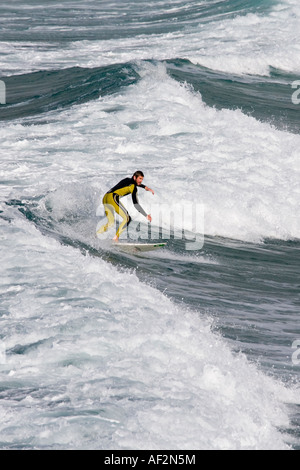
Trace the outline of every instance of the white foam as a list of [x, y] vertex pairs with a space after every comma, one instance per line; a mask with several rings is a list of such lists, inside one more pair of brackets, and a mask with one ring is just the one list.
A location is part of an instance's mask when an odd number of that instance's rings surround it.
[[[156, 195], [139, 190], [140, 203], [148, 210], [154, 205], [153, 224], [159, 225], [159, 213], [155, 212], [161, 202], [171, 208], [174, 202], [191, 205], [201, 203], [204, 207], [204, 230], [205, 234], [223, 236], [249, 241], [258, 241], [267, 237], [282, 239], [300, 238], [300, 220], [297, 216], [300, 200], [299, 186], [300, 174], [299, 155], [299, 136], [277, 130], [237, 111], [224, 110], [217, 111], [204, 105], [200, 95], [171, 79], [163, 65], [140, 64], [142, 79], [137, 85], [130, 86], [120, 95], [109, 96], [62, 113], [53, 113], [57, 120], [44, 125], [26, 126], [10, 124], [0, 128], [0, 135], [3, 146], [2, 179], [12, 182], [9, 186], [2, 188], [7, 198], [13, 183], [13, 197], [35, 196], [59, 189], [66, 191], [66, 182], [72, 183], [75, 192], [63, 204], [71, 204], [71, 208], [76, 207], [82, 183], [88, 181], [100, 195], [94, 211], [100, 206], [103, 194], [119, 180], [139, 168], [144, 170], [146, 183], [155, 190]], [[128, 198], [123, 200], [136, 220], [144, 221], [144, 217], [135, 212]], [[117, 107], [119, 111], [111, 114], [105, 110]], [[91, 204], [98, 196], [87, 195]], [[188, 221], [188, 230], [193, 225]]]
[[[0, 235], [1, 241], [1, 336], [5, 338], [6, 362], [0, 366], [3, 399], [0, 404], [1, 447], [202, 449], [275, 449], [286, 448], [286, 439], [278, 430], [290, 425], [285, 403], [299, 403], [299, 394], [264, 376], [241, 355], [234, 355], [224, 341], [211, 331], [211, 321], [199, 312], [191, 312], [175, 305], [155, 289], [140, 283], [135, 273], [121, 272], [100, 259], [93, 259], [42, 235], [13, 208], [1, 203]], [[27, 126], [10, 122], [0, 126], [2, 150], [1, 165], [1, 200], [46, 196], [40, 204], [49, 203], [52, 219], [58, 227], [67, 219], [79, 217], [78, 224], [68, 226], [75, 239], [86, 239], [86, 228], [79, 223], [98, 209], [96, 191], [99, 197], [119, 179], [141, 167], [146, 173], [145, 182], [155, 190], [157, 201], [202, 201], [205, 206], [205, 233], [254, 240], [269, 236], [280, 238], [299, 237], [299, 166], [298, 162], [299, 136], [283, 133], [234, 111], [215, 111], [204, 106], [200, 96], [167, 76], [164, 66], [157, 67], [149, 65], [140, 65], [141, 82], [119, 93], [66, 111], [51, 113], [52, 122]], [[28, 58], [28, 68], [53, 67], [75, 63], [75, 51], [72, 47], [65, 51], [42, 51], [36, 56], [33, 49], [22, 57], [17, 54], [10, 58], [13, 69], [20, 71]], [[154, 36], [147, 47], [148, 38], [139, 38], [141, 48], [135, 51], [136, 42], [127, 43], [123, 52], [117, 43], [111, 60], [127, 59], [155, 53], [153, 43], [162, 55], [161, 37]], [[100, 45], [87, 43], [77, 61], [80, 65], [109, 59], [109, 50], [103, 59], [84, 55]], [[168, 52], [178, 53], [175, 35], [169, 35]], [[145, 208], [153, 199], [151, 194], [139, 192], [142, 204]], [[114, 107], [120, 111], [107, 113]], [[178, 35], [178, 45], [184, 40]]]
[[195, 53], [189, 52], [188, 56], [192, 61], [213, 69], [221, 70], [230, 73], [268, 75], [270, 66], [276, 68], [290, 72], [300, 72], [299, 37], [300, 15], [299, 4], [293, 0], [287, 0], [274, 7], [269, 15], [263, 16], [256, 14], [250, 14], [219, 22], [204, 28], [202, 40], [207, 45], [202, 49], [200, 55], [195, 49]]
[[5, 397], [0, 406], [1, 446], [45, 448], [166, 449], [286, 449], [284, 437], [276, 428], [288, 426], [288, 415], [284, 403], [295, 400], [294, 392], [265, 377], [241, 355], [233, 355], [222, 339], [211, 332], [209, 319], [178, 307], [156, 290], [141, 284], [133, 273], [122, 273], [100, 259], [92, 259], [41, 235], [30, 223], [17, 218], [12, 225], [1, 223], [2, 235], [10, 226], [10, 238], [6, 238], [1, 245], [2, 272], [1, 281], [1, 293], [12, 283], [20, 287], [7, 304], [7, 315], [2, 318], [2, 329], [8, 353], [6, 363], [1, 365], [1, 380]]
[[217, 265], [218, 261], [212, 257], [204, 254], [200, 252], [194, 255], [190, 253], [184, 254], [172, 253], [169, 249], [164, 251], [154, 252], [149, 253], [150, 257], [168, 260], [172, 260], [181, 261], [187, 263], [191, 265], [196, 264], [213, 264]]
[[[123, 104], [123, 111], [112, 117], [121, 128], [120, 137], [123, 151], [121, 160], [125, 157], [124, 170], [132, 158], [131, 147], [139, 148], [140, 158], [134, 157], [135, 166], [142, 165], [146, 173], [146, 179], [157, 192], [155, 199], [140, 192], [142, 202], [150, 207], [153, 201], [165, 203], [172, 207], [174, 201], [186, 204], [203, 203], [205, 212], [204, 233], [252, 241], [257, 241], [265, 237], [283, 238], [300, 238], [300, 221], [296, 214], [300, 201], [298, 186], [300, 168], [298, 154], [299, 136], [279, 131], [237, 111], [217, 111], [204, 105], [199, 95], [169, 78], [162, 66], [155, 68], [148, 64], [144, 69], [145, 76], [139, 84], [130, 88], [124, 96], [104, 99], [104, 103]], [[126, 125], [134, 120], [138, 123], [135, 130], [126, 129]], [[147, 141], [147, 150], [139, 146]], [[154, 214], [154, 223], [159, 214]]]

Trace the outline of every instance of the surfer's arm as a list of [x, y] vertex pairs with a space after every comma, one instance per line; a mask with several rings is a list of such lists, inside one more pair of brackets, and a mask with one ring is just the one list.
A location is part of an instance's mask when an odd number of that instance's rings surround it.
[[150, 188], [146, 186], [145, 185], [145, 190], [148, 191], [150, 191], [154, 196], [154, 191]]
[[137, 192], [136, 187], [132, 194], [132, 197], [133, 203], [138, 212], [145, 216], [147, 219], [148, 217], [148, 215], [147, 214], [141, 206], [138, 201], [137, 194]]
[[153, 192], [152, 193], [154, 196], [154, 191], [150, 188], [142, 184], [141, 184], [138, 186], [146, 190], [147, 191]]

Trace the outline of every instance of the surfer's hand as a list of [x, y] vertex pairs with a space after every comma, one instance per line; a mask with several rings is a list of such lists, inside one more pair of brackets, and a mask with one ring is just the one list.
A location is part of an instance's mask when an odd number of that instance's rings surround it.
[[147, 220], [150, 222], [152, 222], [152, 218], [150, 214], [148, 215], [147, 216]]
[[154, 191], [150, 188], [146, 186], [145, 189], [147, 191], [153, 192], [152, 193], [154, 196]]

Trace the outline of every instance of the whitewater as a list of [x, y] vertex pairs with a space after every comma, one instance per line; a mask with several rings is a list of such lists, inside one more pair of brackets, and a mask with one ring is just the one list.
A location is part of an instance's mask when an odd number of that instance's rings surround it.
[[[292, 83], [300, 72], [298, 37], [300, 10], [296, 1], [265, 1], [161, 2], [55, 1], [43, 5], [19, 0], [1, 8], [0, 79], [6, 83], [7, 103], [0, 106], [1, 172], [0, 195], [1, 267], [0, 290], [0, 449], [298, 449], [300, 445], [298, 341], [300, 337], [299, 319], [300, 181], [299, 148], [299, 108], [292, 103]], [[177, 201], [202, 205], [204, 212], [204, 248], [188, 252], [182, 239], [170, 238], [166, 249], [142, 256], [123, 255], [95, 236], [96, 227], [104, 215], [101, 200], [106, 190], [139, 168], [145, 173], [145, 183], [155, 190], [155, 195], [139, 190], [140, 205], [151, 210], [154, 227], [160, 224], [159, 202], [165, 210]], [[144, 219], [124, 200], [132, 217], [131, 236], [148, 232]], [[193, 230], [193, 221], [188, 219], [185, 229]]]

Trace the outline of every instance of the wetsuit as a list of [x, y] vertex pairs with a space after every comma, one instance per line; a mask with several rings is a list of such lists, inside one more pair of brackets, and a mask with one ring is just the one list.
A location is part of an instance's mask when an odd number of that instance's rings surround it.
[[[125, 207], [121, 203], [119, 199], [131, 193], [132, 195], [132, 200], [135, 207], [141, 214], [147, 217], [146, 213], [140, 205], [138, 201], [137, 194], [137, 186], [136, 181], [132, 178], [126, 178], [121, 181], [115, 186], [107, 192], [103, 198], [103, 202], [106, 216], [109, 221], [96, 232], [99, 234], [106, 232], [114, 223], [114, 211], [120, 215], [123, 219], [115, 236], [119, 237], [124, 230], [128, 226], [131, 221], [131, 217]], [[145, 189], [145, 185], [141, 184], [140, 187]]]

